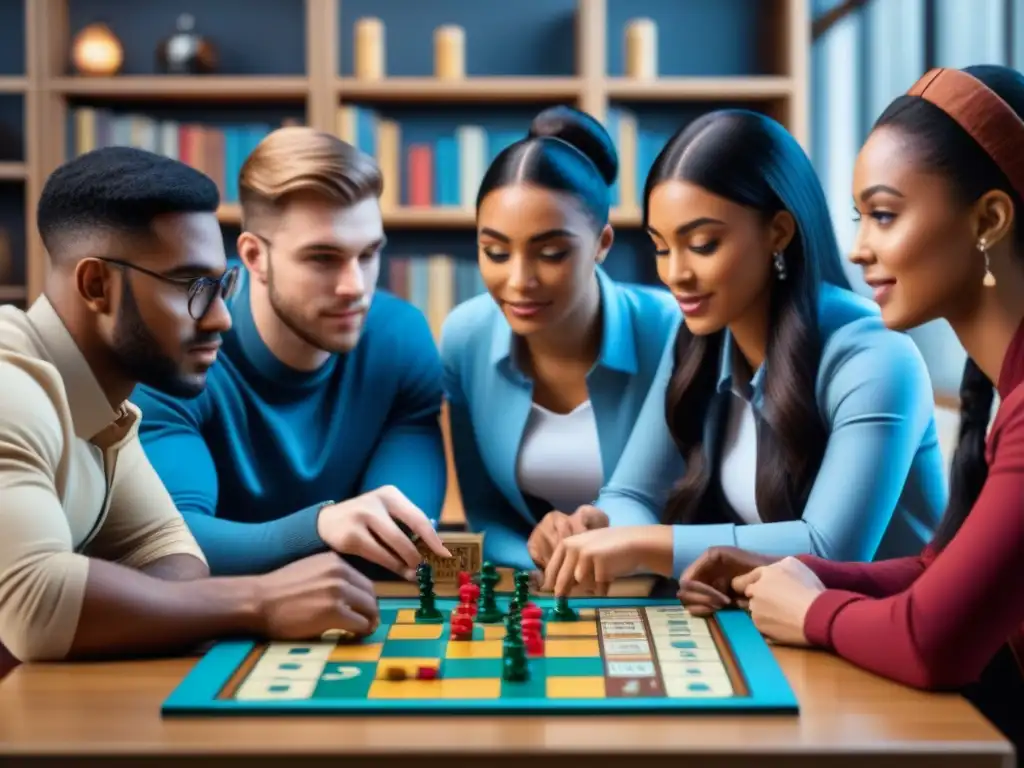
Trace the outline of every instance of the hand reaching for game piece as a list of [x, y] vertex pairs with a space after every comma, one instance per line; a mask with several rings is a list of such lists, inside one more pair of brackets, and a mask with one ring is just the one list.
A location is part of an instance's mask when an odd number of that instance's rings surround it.
[[695, 616], [706, 616], [735, 602], [741, 607], [745, 607], [745, 598], [742, 593], [733, 591], [731, 585], [734, 579], [759, 567], [773, 563], [779, 559], [761, 555], [731, 546], [716, 546], [708, 549], [685, 570], [680, 578], [678, 595], [686, 608]]
[[255, 577], [257, 584], [258, 625], [262, 636], [272, 640], [291, 641], [318, 639], [326, 633], [340, 631], [362, 636], [372, 633], [379, 622], [379, 610], [372, 582], [331, 551], [301, 559], [269, 573]]
[[438, 556], [446, 558], [452, 557], [424, 513], [420, 510], [394, 486], [385, 486], [343, 502], [328, 506], [321, 510], [317, 522], [317, 531], [323, 541], [337, 553], [358, 556], [381, 565], [411, 581], [415, 579], [417, 567], [423, 559], [412, 539], [396, 524], [396, 519], [406, 526], [414, 536], [423, 541]]
[[658, 572], [662, 571], [666, 558], [670, 567], [672, 551], [672, 526], [651, 525], [611, 527], [586, 531], [564, 539], [559, 543], [546, 568], [543, 589], [559, 596], [568, 595], [576, 585], [600, 595], [607, 595], [611, 582], [645, 568]]
[[565, 538], [591, 530], [608, 527], [608, 517], [602, 510], [590, 505], [582, 505], [571, 516], [554, 509], [542, 518], [529, 537], [527, 545], [529, 554], [538, 567], [545, 568], [560, 542]]
[[802, 646], [810, 645], [804, 632], [805, 618], [813, 602], [826, 588], [814, 572], [796, 558], [788, 557], [772, 564], [759, 567], [732, 580], [731, 589], [746, 596], [752, 621], [760, 632], [769, 639], [780, 644]]

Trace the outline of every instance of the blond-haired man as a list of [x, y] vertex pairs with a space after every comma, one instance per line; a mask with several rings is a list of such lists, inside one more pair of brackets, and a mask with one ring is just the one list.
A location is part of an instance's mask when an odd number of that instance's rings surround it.
[[151, 388], [138, 389], [133, 398], [144, 414], [140, 432], [145, 450], [205, 552], [213, 574], [258, 574], [327, 548], [355, 559], [361, 570], [376, 577], [394, 573], [410, 579], [421, 557], [409, 534], [420, 537], [439, 554], [447, 554], [430, 521], [438, 519], [446, 488], [445, 456], [438, 419], [442, 397], [442, 368], [426, 318], [412, 305], [376, 288], [385, 239], [379, 202], [382, 175], [372, 159], [336, 137], [307, 127], [286, 127], [269, 134], [242, 165], [239, 182], [244, 227], [236, 246], [250, 278], [231, 307], [233, 327], [224, 337], [219, 363], [209, 372], [206, 390], [196, 398], [179, 398]]

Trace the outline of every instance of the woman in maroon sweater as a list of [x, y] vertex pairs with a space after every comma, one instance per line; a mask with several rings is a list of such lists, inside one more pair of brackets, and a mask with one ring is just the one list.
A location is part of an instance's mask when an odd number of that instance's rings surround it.
[[[747, 607], [760, 631], [776, 642], [827, 648], [867, 670], [919, 688], [960, 690], [1016, 744], [1019, 755], [1024, 749], [1024, 414], [1024, 92], [1024, 76], [1011, 69], [984, 65], [963, 70], [932, 70], [878, 119], [855, 164], [853, 195], [859, 231], [852, 258], [862, 268], [888, 327], [904, 330], [941, 317], [949, 322], [969, 356], [961, 385], [961, 432], [952, 465], [949, 507], [932, 543], [917, 557], [870, 563], [838, 563], [807, 556], [778, 560], [727, 547], [709, 551], [681, 576], [680, 596], [694, 613], [705, 613], [735, 602]], [[986, 439], [995, 390], [1001, 401]]]

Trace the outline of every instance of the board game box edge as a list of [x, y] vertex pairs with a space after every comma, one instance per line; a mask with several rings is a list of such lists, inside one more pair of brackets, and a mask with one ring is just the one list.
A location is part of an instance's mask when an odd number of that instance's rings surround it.
[[[551, 710], [560, 713], [601, 714], [601, 710], [608, 710], [608, 714], [625, 715], [642, 713], [701, 715], [754, 713], [759, 715], [799, 713], [798, 700], [767, 644], [746, 612], [736, 609], [727, 609], [716, 613], [713, 618], [732, 652], [731, 656], [746, 684], [748, 696], [726, 699], [716, 699], [712, 705], [707, 699], [633, 699], [625, 710], [620, 699], [562, 699], [554, 700], [517, 699], [444, 700], [445, 714], [536, 714]], [[258, 715], [281, 716], [280, 702], [223, 700], [218, 696], [251, 652], [265, 642], [258, 640], [221, 640], [208, 650], [189, 671], [163, 703], [161, 709], [162, 716], [214, 715], [229, 716]], [[436, 714], [436, 701], [408, 699], [399, 709], [389, 700], [356, 699], [342, 704], [311, 700], [289, 702], [288, 709], [307, 715], [417, 715]], [[625, 598], [582, 598], [573, 602], [579, 607], [614, 607], [626, 605], [641, 607], [678, 604], [677, 600], [666, 598]], [[408, 604], [407, 598], [385, 598], [391, 606]]]

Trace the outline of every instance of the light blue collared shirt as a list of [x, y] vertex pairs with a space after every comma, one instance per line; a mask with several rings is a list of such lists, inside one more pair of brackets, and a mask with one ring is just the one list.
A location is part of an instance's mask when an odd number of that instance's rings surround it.
[[[534, 568], [525, 544], [534, 527], [551, 508], [523, 495], [517, 481], [517, 462], [521, 441], [532, 408], [533, 382], [516, 366], [512, 332], [500, 309], [490, 295], [484, 294], [457, 306], [446, 319], [440, 344], [456, 471], [468, 528], [485, 532], [485, 558], [505, 567]], [[597, 428], [605, 483], [625, 487], [627, 478], [619, 478], [622, 454], [633, 433], [666, 347], [670, 345], [682, 318], [673, 296], [663, 289], [617, 283], [598, 267], [603, 330], [599, 357], [586, 379]]]
[[[919, 553], [930, 538], [947, 504], [947, 485], [934, 417], [934, 393], [922, 355], [908, 335], [886, 329], [874, 304], [852, 292], [824, 282], [819, 293], [819, 331], [824, 345], [813, 395], [830, 434], [822, 461], [800, 520], [748, 525], [723, 508], [721, 523], [674, 525], [673, 566], [676, 577], [710, 546], [729, 545], [777, 556], [809, 554], [840, 561], [869, 561]], [[668, 431], [665, 416], [665, 392], [673, 367], [674, 344], [665, 348], [658, 373], [613, 480], [602, 491], [596, 504], [609, 516], [611, 525], [644, 525], [658, 523], [672, 485], [684, 475], [684, 463]], [[692, 416], [704, 420], [704, 451], [712, 466], [719, 466], [723, 434], [719, 433], [722, 411], [737, 394], [748, 397], [756, 418], [760, 418], [766, 377], [772, 374], [762, 365], [746, 389], [734, 386], [732, 371], [732, 341], [726, 332], [717, 389], [707, 413]]]

